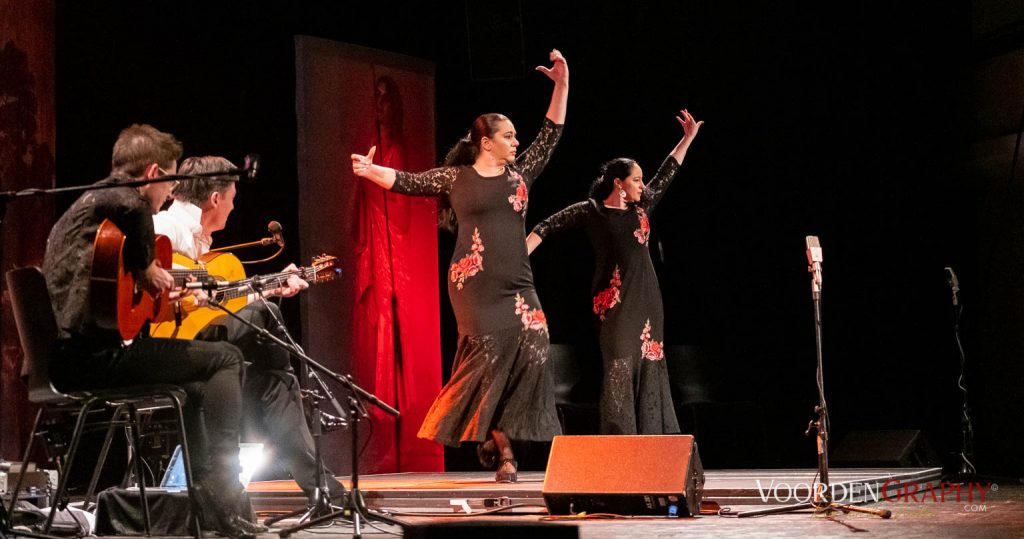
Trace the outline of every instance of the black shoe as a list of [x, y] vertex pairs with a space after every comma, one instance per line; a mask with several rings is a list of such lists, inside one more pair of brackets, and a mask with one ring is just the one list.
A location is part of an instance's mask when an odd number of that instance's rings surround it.
[[262, 531], [256, 531], [253, 524], [238, 516], [236, 511], [213, 495], [211, 491], [207, 486], [197, 482], [194, 486], [194, 493], [198, 504], [202, 528], [235, 539], [255, 539], [256, 534], [267, 529], [262, 527]]
[[[499, 462], [495, 480], [498, 483], [515, 483], [518, 481], [517, 472], [518, 465], [515, 459], [507, 458], [503, 458]], [[507, 463], [510, 463], [515, 470], [511, 472], [503, 472], [499, 470]]]
[[269, 528], [259, 524], [257, 517], [252, 505], [251, 500], [247, 492], [243, 490], [239, 496], [237, 507], [237, 514], [240, 518], [240, 527], [252, 531], [252, 533], [262, 533], [267, 532]]
[[229, 517], [230, 523], [235, 527], [245, 532], [253, 535], [267, 532], [269, 529], [265, 526], [250, 521], [238, 515], [233, 515]]

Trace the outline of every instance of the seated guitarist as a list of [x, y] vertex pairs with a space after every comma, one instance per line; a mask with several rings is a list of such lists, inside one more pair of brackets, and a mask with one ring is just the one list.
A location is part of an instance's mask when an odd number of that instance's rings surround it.
[[[289, 352], [272, 343], [265, 343], [252, 328], [225, 314], [216, 319], [196, 335], [196, 339], [229, 342], [241, 348], [246, 363], [242, 397], [249, 413], [244, 416], [246, 436], [269, 445], [308, 497], [315, 492], [317, 468], [313, 439], [306, 421], [300, 395], [300, 386], [291, 366]], [[212, 233], [222, 230], [234, 206], [236, 183], [232, 177], [213, 177], [181, 182], [174, 190], [174, 201], [168, 209], [154, 216], [156, 232], [170, 237], [173, 251], [197, 261], [210, 250]], [[287, 342], [280, 311], [272, 302], [252, 301], [235, 313]], [[212, 173], [234, 169], [234, 165], [224, 157], [191, 157], [183, 161], [179, 169], [180, 174]], [[309, 286], [297, 276], [291, 276], [283, 288], [267, 291], [263, 295], [290, 297]], [[328, 470], [324, 478], [329, 497], [336, 498], [344, 494], [344, 488]], [[292, 264], [285, 271], [296, 269]]]
[[[126, 343], [117, 328], [101, 327], [91, 303], [90, 279], [93, 266], [93, 247], [100, 225], [109, 219], [124, 235], [122, 262], [144, 289], [155, 295], [169, 292], [175, 283], [170, 274], [155, 261], [155, 239], [152, 217], [168, 199], [174, 184], [173, 180], [136, 187], [121, 187], [89, 191], [80, 196], [55, 224], [48, 238], [43, 268], [59, 328], [58, 350], [51, 362], [51, 378], [58, 389], [66, 391], [107, 388], [143, 384], [183, 384], [190, 390], [186, 403], [188, 436], [198, 494], [202, 500], [204, 527], [231, 537], [251, 537], [263, 529], [243, 519], [238, 511], [243, 487], [239, 482], [238, 431], [241, 409], [241, 381], [242, 355], [238, 348], [226, 343], [150, 338], [140, 334]], [[116, 184], [139, 179], [154, 179], [175, 173], [183, 149], [179, 140], [148, 125], [135, 125], [122, 130], [113, 148], [111, 176], [99, 184]], [[203, 400], [204, 393], [217, 397]]]

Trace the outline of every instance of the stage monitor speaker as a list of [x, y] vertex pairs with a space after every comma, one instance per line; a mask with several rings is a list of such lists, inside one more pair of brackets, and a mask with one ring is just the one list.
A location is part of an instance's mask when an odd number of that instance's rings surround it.
[[831, 453], [829, 458], [831, 466], [860, 467], [941, 467], [941, 460], [927, 441], [921, 430], [878, 430], [876, 431], [854, 431], [847, 433]]
[[699, 514], [704, 482], [704, 474], [693, 435], [611, 435], [605, 436], [556, 436], [553, 441], [543, 488], [543, 496], [550, 514], [607, 513], [626, 515], [691, 516]]

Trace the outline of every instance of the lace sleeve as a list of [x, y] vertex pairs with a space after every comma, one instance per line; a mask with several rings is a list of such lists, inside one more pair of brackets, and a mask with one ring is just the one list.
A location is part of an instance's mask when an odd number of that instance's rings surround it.
[[526, 184], [530, 186], [543, 169], [549, 160], [561, 136], [564, 125], [558, 125], [546, 118], [538, 135], [530, 145], [515, 161], [515, 166], [524, 177]]
[[661, 199], [671, 183], [681, 165], [670, 155], [666, 157], [652, 180], [644, 189], [641, 196], [640, 205], [646, 212], [651, 213]]
[[582, 227], [586, 223], [587, 219], [590, 214], [592, 205], [591, 201], [585, 201], [571, 205], [543, 220], [534, 227], [532, 231], [543, 239], [552, 233], [557, 233]]
[[417, 173], [411, 173], [403, 171], [396, 171], [396, 179], [391, 191], [398, 193], [415, 196], [435, 196], [446, 195], [450, 193], [458, 171], [458, 167], [441, 167]]

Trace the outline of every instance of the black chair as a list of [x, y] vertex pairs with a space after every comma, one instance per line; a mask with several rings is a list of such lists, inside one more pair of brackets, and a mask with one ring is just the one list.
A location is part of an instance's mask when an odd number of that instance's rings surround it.
[[[186, 395], [182, 387], [171, 385], [145, 385], [86, 391], [60, 392], [52, 384], [49, 371], [50, 359], [54, 353], [58, 335], [56, 321], [43, 274], [38, 267], [25, 267], [9, 271], [6, 275], [15, 320], [24, 353], [23, 376], [27, 377], [29, 401], [39, 406], [22, 462], [28, 462], [43, 413], [70, 412], [78, 417], [61, 466], [57, 489], [51, 499], [51, 509], [42, 531], [49, 534], [58, 506], [63, 509], [67, 507], [66, 492], [68, 479], [88, 416], [92, 411], [111, 406], [115, 411], [109, 422], [122, 421], [131, 428], [130, 442], [135, 449], [133, 459], [137, 475], [146, 536], [150, 535], [150, 516], [145, 490], [144, 462], [138, 455], [139, 442], [138, 413], [139, 408], [161, 405], [173, 408], [177, 416], [177, 428], [181, 442], [186, 481], [192, 510], [192, 529], [195, 539], [201, 539], [199, 509], [193, 487], [190, 458], [188, 453], [182, 402]], [[20, 474], [14, 489], [8, 514], [13, 512], [24, 474]], [[105, 451], [96, 469], [103, 465]]]

